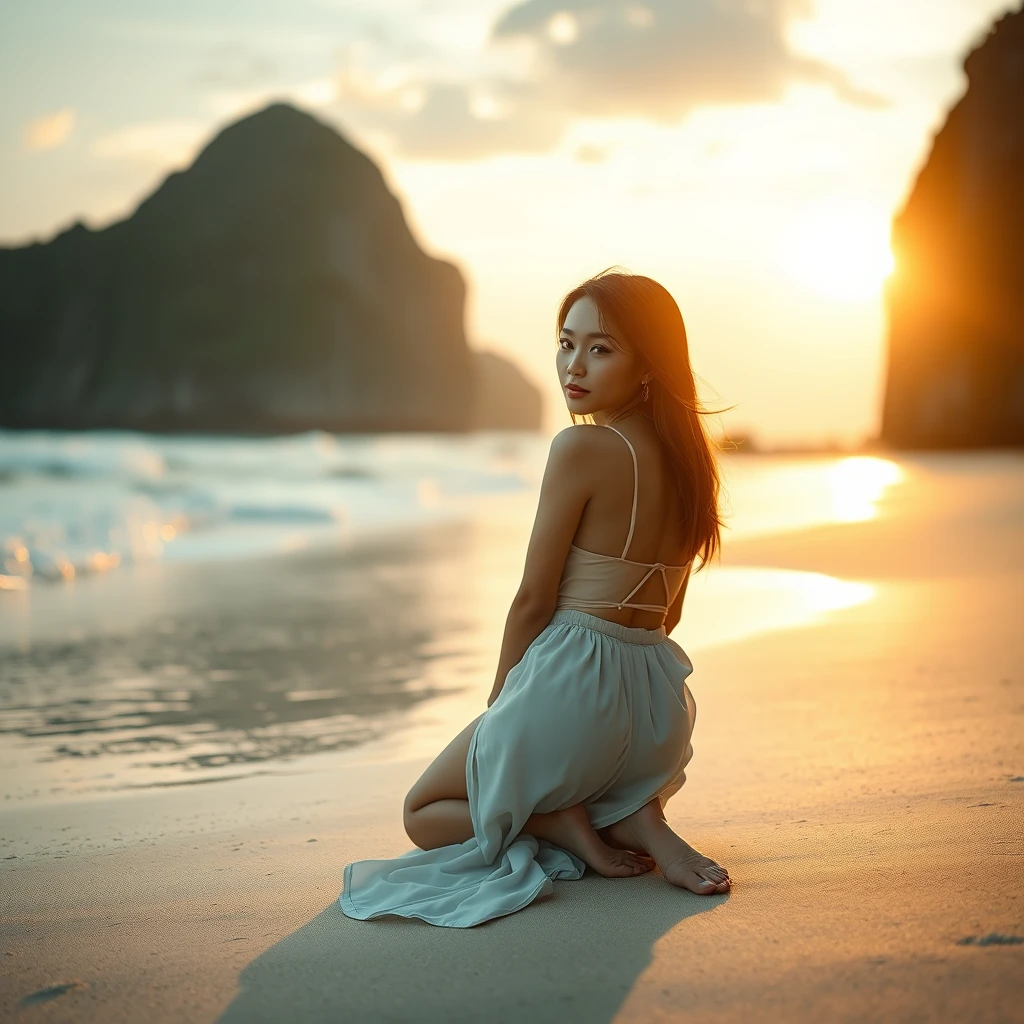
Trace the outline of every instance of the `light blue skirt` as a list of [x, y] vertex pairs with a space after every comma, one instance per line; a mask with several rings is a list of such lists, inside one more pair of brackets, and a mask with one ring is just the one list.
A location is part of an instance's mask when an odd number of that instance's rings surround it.
[[696, 706], [686, 681], [693, 668], [688, 656], [660, 627], [653, 629], [623, 626], [577, 609], [559, 609], [507, 676], [501, 693], [479, 721], [471, 739], [466, 766], [467, 791], [475, 836], [465, 842], [425, 851], [416, 849], [394, 859], [356, 861], [345, 866], [340, 905], [347, 916], [362, 920], [392, 914], [450, 927], [469, 927], [518, 910], [553, 889], [552, 879], [580, 879], [587, 865], [571, 852], [521, 832], [530, 815], [583, 803], [595, 830], [615, 823], [657, 796], [663, 803], [685, 783], [685, 768], [691, 758]]

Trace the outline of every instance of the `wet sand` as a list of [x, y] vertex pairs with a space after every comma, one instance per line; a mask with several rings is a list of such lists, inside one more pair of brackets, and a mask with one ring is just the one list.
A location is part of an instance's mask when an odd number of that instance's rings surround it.
[[[625, 881], [587, 875], [515, 914], [463, 932], [392, 918], [360, 923], [344, 917], [337, 903], [343, 865], [352, 859], [398, 855], [410, 847], [399, 822], [402, 797], [432, 756], [398, 757], [402, 733], [380, 728], [379, 702], [365, 719], [374, 734], [328, 753], [272, 761], [271, 773], [215, 783], [6, 802], [0, 812], [3, 905], [0, 1014], [17, 1020], [706, 1021], [1017, 1020], [1024, 976], [1024, 646], [1019, 625], [1024, 592], [1024, 462], [996, 480], [923, 471], [887, 517], [726, 543], [721, 565], [788, 567], [872, 584], [872, 600], [826, 613], [820, 620], [700, 651], [690, 683], [699, 708], [686, 787], [667, 805], [668, 820], [698, 849], [728, 865], [735, 885], [728, 895], [704, 897], [671, 888], [657, 872]], [[357, 631], [368, 654], [383, 647], [368, 623], [394, 622], [408, 652], [413, 621], [431, 626], [420, 647], [462, 665], [463, 681], [423, 675], [414, 687], [451, 686], [444, 701], [411, 700], [407, 685], [379, 678], [366, 700], [397, 700], [392, 725], [421, 710], [419, 741], [427, 719], [483, 709], [501, 626], [521, 559], [521, 529], [503, 538], [440, 530], [398, 552], [376, 578], [385, 582], [337, 604], [329, 621]], [[239, 593], [240, 614], [281, 605], [263, 563], [231, 568], [194, 567], [155, 588], [159, 604], [175, 586], [210, 595], [204, 616], [218, 608], [230, 636], [224, 601]], [[352, 552], [328, 572], [298, 559], [287, 591], [292, 608], [323, 606], [323, 579], [361, 582]], [[464, 597], [450, 581], [469, 560], [483, 558], [487, 569]], [[393, 597], [412, 573], [422, 576], [404, 608]], [[688, 651], [687, 622], [673, 634]], [[311, 659], [299, 632], [289, 642]], [[308, 641], [324, 654], [323, 632]]]

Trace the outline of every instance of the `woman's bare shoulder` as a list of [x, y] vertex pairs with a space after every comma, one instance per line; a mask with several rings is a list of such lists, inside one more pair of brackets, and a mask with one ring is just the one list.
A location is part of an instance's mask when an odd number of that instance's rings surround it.
[[605, 456], [613, 443], [612, 438], [613, 431], [596, 424], [574, 424], [564, 428], [552, 438], [549, 457], [578, 460]]

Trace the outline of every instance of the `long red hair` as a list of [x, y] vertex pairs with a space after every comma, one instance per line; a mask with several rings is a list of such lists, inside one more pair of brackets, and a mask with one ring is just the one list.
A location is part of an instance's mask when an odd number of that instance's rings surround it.
[[[720, 475], [715, 453], [722, 450], [706, 431], [701, 417], [724, 411], [703, 409], [697, 396], [694, 374], [690, 364], [687, 335], [681, 312], [671, 294], [660, 284], [648, 277], [609, 268], [573, 288], [561, 301], [557, 318], [557, 337], [573, 304], [584, 295], [589, 296], [597, 308], [602, 328], [632, 346], [652, 369], [648, 400], [640, 409], [653, 420], [656, 430], [670, 451], [677, 478], [688, 541], [684, 556], [687, 564], [700, 553], [701, 569], [720, 550], [722, 521], [719, 510]], [[569, 413], [576, 424], [576, 414]]]

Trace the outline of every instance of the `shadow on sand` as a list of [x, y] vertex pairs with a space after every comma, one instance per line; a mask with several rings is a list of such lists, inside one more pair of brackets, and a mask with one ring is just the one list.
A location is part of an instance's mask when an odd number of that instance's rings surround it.
[[717, 908], [729, 895], [700, 896], [671, 886], [658, 870], [632, 879], [607, 879], [588, 871], [581, 880], [554, 882], [554, 892], [514, 914], [467, 929], [444, 928], [393, 916], [363, 922], [346, 918], [337, 902], [245, 967], [239, 977], [240, 992], [219, 1019], [219, 1024], [246, 1024], [256, 1021], [522, 1022], [610, 1022], [653, 957], [653, 947], [661, 937], [688, 918]]

